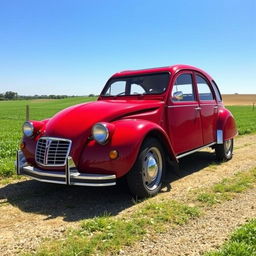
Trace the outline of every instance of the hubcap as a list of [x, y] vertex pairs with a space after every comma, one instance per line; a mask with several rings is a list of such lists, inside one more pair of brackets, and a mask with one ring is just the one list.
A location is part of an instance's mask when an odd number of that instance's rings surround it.
[[151, 147], [146, 153], [143, 163], [143, 179], [144, 183], [149, 190], [153, 190], [157, 188], [159, 185], [161, 181], [162, 171], [162, 158], [161, 153], [158, 148], [154, 147]]
[[231, 139], [224, 142], [224, 148], [226, 156], [229, 157], [232, 153], [232, 140]]

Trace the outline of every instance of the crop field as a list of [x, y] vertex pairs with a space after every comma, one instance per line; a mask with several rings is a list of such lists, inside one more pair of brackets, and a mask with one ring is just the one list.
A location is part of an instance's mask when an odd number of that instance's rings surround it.
[[[47, 100], [15, 101], [4, 101], [0, 102], [0, 177], [10, 177], [15, 173], [14, 168], [15, 153], [19, 146], [19, 144], [22, 134], [21, 127], [25, 119], [25, 113], [26, 105], [30, 105], [30, 120], [41, 120], [50, 117], [60, 110], [72, 105], [94, 100], [96, 98], [82, 97], [73, 97], [75, 98], [70, 98], [58, 100]], [[256, 133], [256, 108], [253, 112], [252, 105], [242, 106], [230, 106], [228, 107], [234, 115], [237, 122], [239, 133], [240, 135], [252, 133]], [[249, 104], [251, 98], [247, 99]], [[226, 100], [226, 105], [228, 105], [228, 100]], [[242, 101], [240, 100], [238, 104]]]
[[240, 105], [238, 106], [245, 105], [252, 105], [253, 103], [256, 104], [256, 94], [224, 94], [223, 96], [222, 94], [223, 100], [225, 105], [233, 106], [234, 105]]

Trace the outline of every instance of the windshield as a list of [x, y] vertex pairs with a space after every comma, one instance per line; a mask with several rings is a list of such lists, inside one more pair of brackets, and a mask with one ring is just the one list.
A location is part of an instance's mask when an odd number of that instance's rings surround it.
[[105, 88], [102, 94], [102, 96], [119, 96], [138, 95], [159, 94], [163, 93], [166, 89], [168, 85], [170, 75], [168, 74], [170, 73], [157, 73], [159, 74], [154, 74], [138, 76], [123, 77], [110, 79]]

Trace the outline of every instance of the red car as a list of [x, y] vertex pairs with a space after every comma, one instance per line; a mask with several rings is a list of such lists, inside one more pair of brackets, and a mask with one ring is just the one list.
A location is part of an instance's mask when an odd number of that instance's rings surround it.
[[175, 66], [132, 71], [125, 71], [114, 74], [107, 82], [96, 102], [80, 104], [64, 109], [49, 119], [41, 121], [26, 121], [23, 126], [23, 140], [21, 144], [21, 150], [17, 152], [17, 173], [28, 176], [39, 181], [70, 185], [95, 186], [111, 186], [116, 184], [117, 178], [126, 177], [131, 193], [139, 197], [153, 196], [160, 190], [168, 161], [178, 162], [183, 157], [207, 147], [214, 148], [218, 159], [226, 161], [232, 158], [233, 150], [233, 139], [237, 133], [235, 121], [231, 113], [224, 107], [219, 89], [213, 79], [205, 72], [195, 67], [184, 65], [173, 65]]

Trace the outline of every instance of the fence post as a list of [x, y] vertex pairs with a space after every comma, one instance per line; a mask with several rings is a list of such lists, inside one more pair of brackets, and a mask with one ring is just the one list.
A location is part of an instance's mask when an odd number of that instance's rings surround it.
[[26, 105], [26, 121], [30, 120], [29, 119], [29, 105]]

